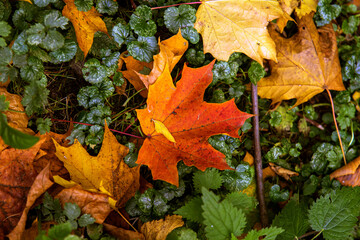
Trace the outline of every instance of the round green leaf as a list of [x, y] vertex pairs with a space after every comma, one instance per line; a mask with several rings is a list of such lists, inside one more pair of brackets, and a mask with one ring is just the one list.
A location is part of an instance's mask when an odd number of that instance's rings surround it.
[[177, 8], [178, 7], [171, 7], [166, 9], [164, 15], [164, 20], [166, 26], [172, 33], [176, 34], [179, 30], [180, 28], [193, 27], [194, 24], [196, 20], [196, 9], [188, 5], [181, 5]]
[[26, 31], [27, 35], [27, 42], [31, 45], [38, 45], [42, 42], [45, 37], [45, 29], [44, 25], [38, 23], [32, 26]]
[[12, 28], [11, 27], [8, 23], [4, 21], [0, 21], [0, 36], [5, 37], [9, 36], [10, 33]]
[[80, 11], [86, 12], [90, 10], [93, 6], [93, 0], [75, 0], [74, 2], [77, 9]]
[[55, 10], [52, 10], [51, 12], [44, 17], [44, 25], [48, 28], [57, 28], [66, 29], [66, 26], [68, 22], [68, 19], [62, 15], [59, 11]]
[[49, 30], [47, 34], [41, 45], [41, 46], [47, 50], [51, 51], [55, 51], [64, 46], [65, 39], [61, 33], [55, 30]]
[[116, 1], [110, 0], [97, 0], [96, 7], [99, 13], [104, 14], [113, 15], [117, 13], [118, 9], [118, 3]]
[[26, 31], [22, 31], [15, 40], [13, 45], [12, 48], [13, 51], [18, 54], [23, 54], [27, 53], [29, 49], [26, 43], [27, 36]]
[[121, 23], [119, 23], [113, 27], [112, 32], [112, 36], [113, 36], [115, 41], [120, 45], [122, 45], [127, 38], [129, 37], [130, 33], [130, 27], [128, 25], [124, 25]]
[[199, 34], [195, 28], [191, 26], [190, 27], [186, 27], [181, 29], [181, 33], [184, 38], [189, 41], [193, 44], [197, 44], [199, 42], [200, 38]]
[[67, 39], [66, 38], [64, 45], [59, 49], [53, 52], [50, 52], [49, 55], [51, 58], [51, 62], [56, 64], [58, 63], [70, 61], [72, 59], [73, 59], [77, 51], [77, 46], [75, 42], [71, 40]]
[[77, 204], [73, 203], [66, 202], [64, 206], [64, 213], [70, 220], [74, 220], [78, 218], [79, 217], [81, 213], [81, 209], [80, 208]]
[[94, 223], [95, 221], [96, 220], [92, 217], [91, 216], [90, 214], [84, 214], [79, 218], [78, 223], [80, 227], [84, 227]]
[[130, 42], [128, 45], [128, 50], [131, 56], [140, 61], [147, 62], [151, 62], [153, 59], [153, 55], [155, 55], [158, 51], [158, 45], [155, 37], [145, 37], [139, 36], [138, 40], [136, 41]]
[[12, 50], [11, 52], [10, 48], [6, 47], [2, 47], [1, 49], [0, 47], [0, 65], [8, 65], [12, 59]]

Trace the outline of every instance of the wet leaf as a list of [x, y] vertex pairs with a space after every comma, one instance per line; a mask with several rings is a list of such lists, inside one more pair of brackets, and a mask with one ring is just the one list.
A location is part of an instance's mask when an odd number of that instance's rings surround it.
[[158, 240], [165, 240], [168, 234], [173, 230], [184, 225], [184, 222], [182, 221], [182, 217], [178, 215], [174, 215], [170, 216], [166, 216], [165, 219], [151, 221], [146, 223], [141, 227], [141, 232], [145, 235], [145, 239]]

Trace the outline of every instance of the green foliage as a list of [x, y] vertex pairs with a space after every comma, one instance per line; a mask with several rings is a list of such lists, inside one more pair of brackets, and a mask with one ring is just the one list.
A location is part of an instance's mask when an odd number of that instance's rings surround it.
[[311, 207], [309, 211], [309, 221], [312, 228], [317, 231], [322, 231], [323, 235], [325, 239], [330, 239], [334, 240], [338, 239], [342, 239], [350, 237], [351, 232], [357, 221], [357, 217], [359, 214], [359, 210], [360, 193], [359, 188], [343, 188], [343, 189], [335, 191], [330, 194], [320, 197]]
[[196, 191], [200, 192], [203, 186], [207, 189], [217, 189], [221, 187], [222, 183], [222, 178], [220, 173], [217, 169], [213, 168], [209, 168], [204, 171], [196, 171], [194, 174], [193, 179], [193, 183], [196, 190]]
[[272, 202], [280, 202], [285, 201], [289, 199], [289, 191], [284, 189], [281, 190], [280, 186], [278, 184], [274, 184], [271, 188], [269, 194], [269, 196]]
[[340, 6], [336, 4], [331, 4], [332, 0], [320, 0], [318, 3], [317, 11], [314, 17], [316, 22], [317, 26], [323, 26], [327, 24], [332, 20], [339, 16], [339, 15], [341, 11], [341, 6]]
[[189, 228], [181, 227], [182, 228], [177, 228], [170, 233], [166, 238], [166, 240], [196, 240], [198, 239], [196, 234], [193, 230]]
[[113, 15], [117, 13], [118, 9], [118, 3], [116, 1], [108, 0], [97, 0], [96, 4], [96, 8], [99, 13], [104, 14]]
[[199, 197], [195, 197], [189, 201], [183, 206], [175, 211], [174, 213], [182, 216], [182, 217], [194, 222], [201, 223], [202, 223], [204, 219], [202, 215], [203, 210], [202, 210], [201, 206], [203, 203], [202, 199]]
[[308, 222], [306, 210], [306, 205], [299, 203], [295, 199], [291, 199], [287, 204], [281, 211], [274, 219], [271, 226], [281, 227], [285, 231], [276, 238], [279, 240], [292, 240], [301, 236], [306, 233], [310, 226]]
[[45, 134], [46, 132], [50, 132], [50, 128], [52, 124], [52, 122], [50, 118], [44, 118], [46, 119], [38, 118], [36, 121], [37, 128], [40, 133], [41, 134]]
[[77, 9], [80, 11], [86, 12], [90, 10], [93, 6], [93, 0], [75, 0], [74, 3]]
[[[156, 24], [152, 19], [151, 21], [152, 15], [151, 8], [147, 6], [143, 5], [141, 5], [136, 8], [135, 12], [131, 15], [130, 19], [129, 24], [132, 30], [138, 35], [142, 37], [150, 37], [154, 36], [157, 30]], [[138, 39], [139, 43], [140, 42], [142, 41]]]
[[226, 189], [231, 192], [239, 191], [243, 190], [249, 186], [254, 179], [255, 172], [254, 171], [254, 167], [249, 166], [249, 164], [245, 163], [241, 163], [235, 168], [235, 172], [234, 170], [226, 170], [222, 172], [223, 184]]
[[47, 80], [45, 75], [44, 75], [37, 81], [32, 81], [29, 85], [25, 86], [25, 90], [24, 97], [22, 100], [22, 104], [27, 107], [25, 108], [26, 112], [29, 116], [36, 112], [42, 112], [44, 108], [48, 101], [47, 97], [50, 91], [46, 89]]
[[248, 70], [248, 75], [250, 79], [251, 82], [256, 85], [258, 81], [259, 81], [264, 77], [266, 73], [264, 69], [258, 62], [254, 61], [250, 63], [252, 64]]
[[245, 240], [259, 240], [260, 238], [260, 237], [264, 236], [266, 237], [260, 239], [267, 240], [273, 240], [278, 239], [277, 236], [284, 231], [282, 228], [272, 227], [268, 227], [270, 228], [264, 228], [258, 231], [256, 230], [252, 230], [248, 233], [244, 239]]
[[147, 37], [139, 36], [137, 40], [138, 41], [133, 41], [128, 44], [127, 47], [130, 54], [132, 56], [136, 59], [140, 61], [147, 62], [151, 62], [153, 59], [153, 55], [155, 55], [158, 51], [158, 45], [155, 37]]
[[314, 171], [318, 173], [322, 173], [326, 172], [327, 169], [336, 169], [340, 167], [342, 158], [342, 153], [340, 147], [341, 146], [333, 146], [332, 144], [328, 143], [321, 143], [316, 149], [316, 150], [313, 155], [310, 162], [311, 167]]

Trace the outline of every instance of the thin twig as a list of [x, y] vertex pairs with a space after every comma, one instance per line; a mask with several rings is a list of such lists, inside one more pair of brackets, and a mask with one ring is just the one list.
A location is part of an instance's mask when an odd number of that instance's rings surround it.
[[305, 119], [306, 121], [307, 122], [308, 122], [321, 130], [325, 130], [325, 128], [320, 124], [313, 120], [309, 119], [301, 114], [302, 113], [296, 112], [296, 116], [297, 115], [300, 117]]
[[295, 240], [304, 238], [318, 233], [320, 231], [312, 231], [307, 233], [306, 233], [303, 235], [299, 237], [294, 239]]
[[[65, 122], [71, 123], [84, 125], [89, 126], [94, 126], [93, 124], [78, 122], [66, 120], [58, 119], [51, 119], [52, 121]], [[110, 131], [125, 135], [130, 136], [136, 138], [142, 138], [142, 137], [135, 135], [127, 133], [112, 129], [109, 129]]]
[[165, 6], [155, 7], [151, 8], [151, 10], [166, 8], [173, 7], [181, 5], [189, 5], [198, 4], [202, 4], [202, 2], [191, 2], [187, 3], [182, 3], [170, 5]]
[[262, 166], [261, 147], [260, 144], [259, 121], [258, 98], [257, 90], [257, 86], [253, 84], [252, 85], [252, 93], [253, 115], [254, 113], [253, 121], [254, 141], [255, 155], [254, 153], [255, 165], [256, 175], [257, 193], [257, 197], [259, 202], [260, 214], [260, 218], [262, 226], [262, 227], [266, 227], [269, 225], [266, 206], [265, 202], [264, 191], [263, 177]]

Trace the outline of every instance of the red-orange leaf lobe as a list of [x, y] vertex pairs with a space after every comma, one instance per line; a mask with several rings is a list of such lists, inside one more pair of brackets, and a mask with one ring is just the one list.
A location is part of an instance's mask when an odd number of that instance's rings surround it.
[[[153, 179], [160, 179], [178, 186], [178, 180], [177, 163], [182, 160], [187, 166], [195, 166], [201, 170], [211, 167], [217, 168], [222, 170], [227, 169], [231, 169], [227, 164], [225, 160], [225, 156], [220, 152], [214, 149], [207, 141], [210, 136], [221, 134], [226, 134], [233, 137], [238, 137], [238, 131], [248, 117], [253, 115], [241, 111], [237, 108], [233, 100], [221, 104], [215, 103], [208, 103], [203, 100], [205, 88], [212, 82], [212, 69], [214, 62], [208, 65], [200, 68], [194, 69], [184, 66], [182, 77], [177, 83], [175, 88], [170, 73], [166, 67], [164, 71], [154, 84], [149, 86], [149, 92], [146, 109], [136, 110], [143, 132], [147, 136], [140, 150], [137, 163], [147, 165], [152, 171]], [[166, 129], [175, 139], [174, 143], [170, 141], [161, 133], [156, 132], [153, 118], [165, 125]]]

